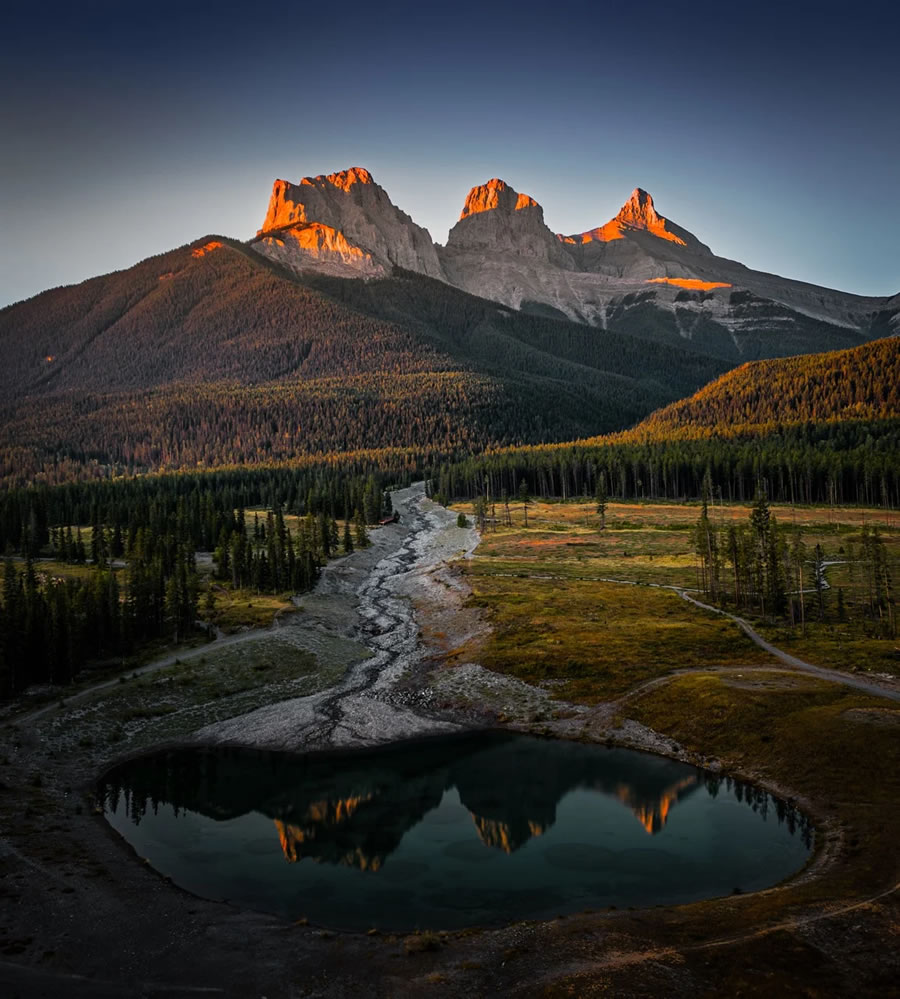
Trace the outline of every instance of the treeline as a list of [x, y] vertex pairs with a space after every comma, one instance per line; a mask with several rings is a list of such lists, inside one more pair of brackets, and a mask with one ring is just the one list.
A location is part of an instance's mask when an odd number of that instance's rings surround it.
[[310, 455], [339, 454], [366, 448], [419, 448], [447, 454], [464, 453], [491, 445], [538, 438], [547, 430], [556, 439], [585, 429], [567, 415], [548, 419], [544, 405], [530, 410], [524, 393], [516, 393], [494, 380], [467, 372], [427, 372], [414, 375], [362, 375], [247, 387], [232, 384], [206, 384], [88, 397], [76, 393], [27, 399], [0, 415], [5, 426], [0, 449], [0, 482], [15, 486], [38, 480], [52, 482], [103, 475], [134, 475], [159, 470], [211, 468], [233, 465], [268, 465]]
[[[366, 472], [363, 461], [354, 466], [321, 465], [304, 469], [233, 470], [210, 473], [31, 488], [0, 494], [0, 541], [7, 555], [18, 554], [24, 561], [21, 568], [7, 558], [0, 610], [0, 697], [11, 697], [33, 683], [68, 684], [88, 662], [129, 655], [143, 643], [163, 637], [178, 642], [196, 627], [201, 588], [195, 561], [196, 550], [212, 550], [218, 579], [261, 592], [302, 592], [312, 587], [327, 559], [369, 544], [366, 527], [391, 509], [385, 470]], [[40, 556], [91, 568], [86, 578], [55, 575], [41, 569]], [[285, 524], [286, 510], [303, 518], [294, 534]], [[255, 513], [250, 527], [246, 506], [268, 506], [264, 520]], [[207, 585], [201, 611], [214, 610], [214, 591]], [[395, 460], [393, 473], [406, 479], [409, 469]]]
[[849, 603], [841, 587], [834, 596], [825, 576], [829, 562], [820, 543], [809, 549], [801, 534], [778, 523], [763, 492], [757, 494], [746, 525], [731, 524], [718, 528], [710, 521], [706, 494], [693, 541], [698, 560], [699, 586], [708, 599], [722, 606], [729, 605], [739, 611], [754, 613], [774, 621], [784, 619], [793, 627], [805, 628], [807, 620], [847, 622], [852, 616], [861, 617], [873, 635], [884, 638], [896, 638], [896, 605], [890, 559], [877, 527], [863, 526], [858, 549], [851, 541], [841, 560], [850, 562], [860, 577], [859, 595]]
[[213, 555], [218, 579], [230, 581], [233, 586], [277, 593], [288, 591], [298, 593], [312, 588], [318, 578], [321, 567], [332, 557], [339, 553], [348, 554], [369, 544], [366, 522], [373, 523], [379, 519], [383, 511], [390, 508], [390, 496], [386, 493], [383, 499], [374, 489], [366, 489], [362, 507], [357, 507], [352, 515], [352, 529], [349, 511], [345, 518], [342, 532], [336, 520], [322, 511], [316, 517], [311, 511], [300, 522], [296, 538], [286, 526], [281, 508], [267, 512], [265, 523], [255, 513], [253, 530], [248, 532], [244, 511], [238, 511], [234, 532], [223, 532]]
[[199, 586], [192, 549], [172, 535], [160, 536], [140, 528], [125, 554], [128, 560], [127, 583], [122, 588], [117, 573], [103, 563], [96, 565], [87, 579], [50, 575], [29, 558], [20, 571], [11, 560], [6, 560], [0, 613], [0, 697], [8, 699], [34, 683], [69, 684], [88, 662], [129, 655], [143, 642], [166, 636], [178, 640], [195, 627]]
[[28, 487], [0, 492], [0, 553], [37, 556], [51, 541], [51, 528], [70, 528], [74, 525], [101, 525], [115, 535], [132, 534], [142, 527], [161, 535], [172, 533], [196, 549], [211, 550], [219, 543], [223, 531], [236, 531], [235, 511], [257, 506], [299, 515], [324, 513], [333, 519], [352, 519], [359, 510], [370, 524], [377, 519], [376, 501], [389, 485], [406, 485], [421, 472], [421, 459], [411, 452], [384, 452], [342, 456], [293, 466], [231, 469]]
[[767, 435], [736, 439], [707, 438], [636, 443], [589, 443], [503, 450], [460, 461], [438, 462], [432, 477], [432, 491], [439, 499], [514, 496], [524, 483], [529, 493], [539, 498], [593, 496], [602, 475], [612, 499], [642, 499], [679, 500], [699, 498], [707, 481], [717, 499], [749, 503], [762, 485], [772, 502], [844, 504], [860, 504], [892, 508], [900, 505], [900, 420], [814, 424], [786, 427]]

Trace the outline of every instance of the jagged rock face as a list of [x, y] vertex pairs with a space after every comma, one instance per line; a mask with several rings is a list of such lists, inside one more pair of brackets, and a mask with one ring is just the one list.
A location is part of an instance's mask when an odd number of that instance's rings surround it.
[[594, 243], [610, 243], [618, 240], [639, 238], [642, 233], [702, 253], [711, 254], [710, 249], [689, 232], [657, 213], [652, 196], [640, 188], [636, 188], [615, 217], [602, 226], [571, 236], [558, 235], [558, 239], [568, 246], [583, 246]]
[[495, 178], [485, 184], [472, 188], [467, 198], [460, 216], [460, 220], [483, 212], [497, 210], [507, 214], [531, 208], [540, 210], [542, 222], [542, 211], [536, 201], [528, 195], [517, 193], [502, 180]]
[[394, 265], [443, 280], [443, 273], [430, 235], [393, 204], [387, 194], [364, 168], [356, 167], [334, 174], [303, 178], [298, 185], [282, 180], [275, 181], [265, 220], [254, 244], [261, 252], [298, 271], [310, 269], [369, 277], [390, 273]]
[[573, 269], [574, 263], [545, 224], [541, 207], [532, 197], [517, 192], [502, 180], [495, 178], [485, 184], [472, 188], [467, 198], [458, 222], [450, 232], [447, 245], [442, 255], [452, 271], [452, 259], [456, 253], [472, 253], [511, 254], [542, 261], [563, 269]]
[[257, 240], [256, 245], [267, 256], [297, 271], [313, 267], [320, 272], [344, 277], [348, 271], [364, 277], [381, 277], [388, 273], [386, 267], [374, 259], [373, 255], [350, 243], [341, 231], [317, 222], [289, 226], [270, 235], [265, 235]]
[[445, 249], [439, 251], [449, 281], [468, 291], [519, 308], [550, 310], [580, 322], [621, 328], [663, 339], [679, 337], [717, 355], [734, 359], [855, 345], [885, 326], [884, 300], [863, 298], [753, 271], [736, 262], [715, 256], [696, 236], [659, 213], [650, 194], [637, 187], [611, 221], [578, 234], [554, 236], [566, 259], [547, 251], [543, 215], [532, 229], [509, 222], [527, 214], [513, 190], [498, 180], [472, 190]]
[[445, 247], [435, 246], [428, 233], [395, 206], [367, 170], [357, 167], [334, 174], [302, 179], [299, 184], [276, 180], [265, 221], [254, 244], [262, 253], [299, 272], [310, 269], [342, 276], [370, 278], [389, 275], [395, 266], [444, 280], [463, 290], [510, 306], [556, 315], [604, 328], [612, 327], [653, 339], [684, 339], [695, 348], [731, 360], [852, 346], [870, 338], [900, 333], [900, 299], [865, 298], [753, 271], [734, 261], [718, 257], [693, 234], [659, 213], [649, 192], [637, 187], [616, 215], [605, 224], [571, 235], [555, 234], [545, 225], [542, 206], [497, 177], [471, 190]]

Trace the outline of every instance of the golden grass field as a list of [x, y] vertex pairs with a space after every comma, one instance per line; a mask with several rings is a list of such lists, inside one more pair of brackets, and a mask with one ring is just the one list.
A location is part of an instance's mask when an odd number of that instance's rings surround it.
[[[477, 601], [487, 610], [496, 633], [486, 653], [494, 668], [520, 676], [567, 676], [564, 664], [570, 660], [579, 674], [571, 676], [570, 695], [578, 687], [586, 698], [593, 683], [599, 697], [628, 685], [629, 679], [686, 667], [761, 661], [757, 649], [732, 625], [690, 606], [675, 595], [643, 585], [636, 590], [603, 580], [697, 588], [698, 582], [691, 535], [700, 513], [699, 504], [609, 503], [603, 531], [593, 503], [582, 502], [530, 503], [527, 529], [521, 504], [511, 503], [512, 527], [502, 526], [503, 510], [497, 509], [496, 525], [489, 524], [467, 572]], [[900, 640], [873, 637], [860, 621], [838, 621], [836, 606], [838, 587], [848, 604], [865, 596], [860, 567], [849, 562], [828, 568], [827, 620], [818, 622], [812, 594], [807, 596], [806, 630], [754, 620], [754, 626], [779, 647], [814, 664], [847, 670], [900, 675]], [[810, 553], [819, 542], [828, 561], [848, 560], [864, 524], [879, 527], [895, 566], [900, 558], [900, 516], [890, 511], [825, 507], [797, 508], [772, 506], [778, 521], [799, 532]], [[743, 505], [714, 506], [709, 514], [715, 525], [746, 522], [751, 508]], [[516, 655], [516, 649], [528, 649], [528, 656]], [[459, 504], [470, 516], [473, 507]], [[580, 682], [588, 671], [591, 683]], [[894, 575], [900, 587], [900, 569]]]

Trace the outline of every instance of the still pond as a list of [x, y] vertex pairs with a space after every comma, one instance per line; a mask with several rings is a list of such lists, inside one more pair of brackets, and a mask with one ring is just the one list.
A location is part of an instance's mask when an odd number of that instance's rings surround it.
[[589, 908], [664, 905], [757, 890], [779, 882], [804, 866], [812, 845], [812, 829], [802, 813], [761, 790], [673, 761], [636, 751], [493, 733], [336, 755], [300, 756], [231, 749], [178, 749], [126, 762], [106, 775], [99, 789], [107, 820], [153, 868], [194, 894], [329, 927], [356, 930], [445, 929], [549, 917]]

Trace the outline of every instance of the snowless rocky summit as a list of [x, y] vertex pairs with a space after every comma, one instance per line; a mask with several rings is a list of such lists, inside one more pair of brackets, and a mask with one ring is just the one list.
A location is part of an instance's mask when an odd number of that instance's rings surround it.
[[390, 276], [396, 267], [416, 272], [508, 306], [559, 316], [604, 328], [637, 329], [703, 342], [706, 352], [747, 358], [770, 353], [759, 346], [759, 337], [777, 334], [796, 339], [800, 350], [844, 346], [900, 330], [900, 312], [889, 299], [865, 298], [755, 271], [716, 255], [693, 234], [659, 213], [649, 192], [636, 188], [613, 219], [573, 235], [554, 234], [545, 223], [542, 206], [497, 177], [471, 189], [445, 247], [435, 244], [428, 232], [397, 207], [364, 167], [356, 167], [333, 174], [303, 178], [298, 184], [276, 180], [266, 217], [253, 244], [259, 251], [300, 273], [310, 270], [348, 277], [373, 278]]
[[430, 234], [396, 207], [366, 169], [355, 167], [338, 173], [302, 179], [298, 185], [276, 179], [265, 220], [257, 238], [257, 249], [298, 271], [309, 268], [368, 277], [390, 274], [394, 265], [438, 278], [444, 278]]

